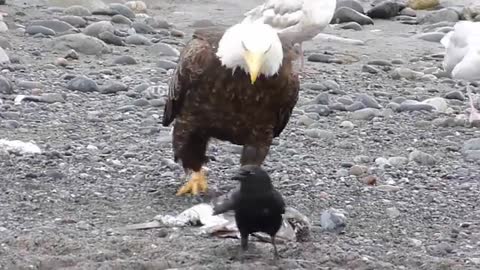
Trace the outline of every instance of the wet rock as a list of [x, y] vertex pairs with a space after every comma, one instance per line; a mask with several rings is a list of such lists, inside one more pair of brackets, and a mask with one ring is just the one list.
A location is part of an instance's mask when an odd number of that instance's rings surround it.
[[372, 74], [376, 74], [380, 73], [380, 70], [370, 65], [363, 65], [362, 67], [362, 71], [365, 72]]
[[123, 15], [119, 14], [116, 14], [118, 15], [114, 15], [111, 19], [112, 24], [113, 23], [120, 24], [132, 25], [133, 22], [128, 18]]
[[64, 9], [64, 14], [69, 15], [77, 16], [82, 17], [91, 16], [92, 14], [89, 9], [79, 5], [74, 5]]
[[100, 21], [91, 24], [84, 29], [83, 33], [86, 35], [98, 38], [100, 33], [106, 32], [110, 32], [113, 33], [115, 29], [114, 28], [114, 27], [110, 21]]
[[366, 15], [373, 19], [375, 18], [386, 19], [391, 18], [398, 15], [399, 11], [402, 7], [396, 2], [387, 0], [380, 3], [380, 4], [376, 5], [368, 11]]
[[171, 46], [171, 45], [163, 43], [158, 43], [153, 45], [149, 48], [149, 50], [150, 52], [155, 55], [162, 56], [179, 56], [180, 54], [180, 52], [176, 49]]
[[431, 111], [435, 110], [435, 106], [434, 108], [432, 105], [419, 102], [415, 101], [408, 100], [400, 104], [400, 106], [398, 110], [401, 112], [414, 111]]
[[128, 86], [125, 84], [121, 82], [115, 81], [109, 81], [104, 85], [100, 87], [100, 92], [104, 94], [108, 94], [115, 93], [122, 91], [126, 91], [128, 90]]
[[125, 39], [125, 43], [129, 44], [138, 45], [145, 45], [149, 46], [153, 44], [152, 43], [149, 39], [142, 35], [136, 34], [129, 36]]
[[357, 120], [371, 120], [375, 117], [380, 115], [380, 111], [378, 109], [370, 108], [364, 108], [351, 113], [351, 118]]
[[157, 62], [157, 66], [166, 70], [172, 69], [176, 69], [174, 68], [178, 65], [176, 63], [168, 60], [160, 60]]
[[457, 90], [453, 90], [445, 94], [445, 98], [448, 99], [453, 99], [463, 101], [465, 100], [465, 97], [463, 93]]
[[125, 46], [125, 44], [124, 40], [120, 37], [117, 36], [111, 32], [107, 31], [103, 32], [98, 35], [98, 38], [108, 44], [110, 44], [118, 46]]
[[129, 1], [124, 4], [129, 8], [135, 13], [147, 13], [147, 5], [142, 1]]
[[355, 22], [356, 22], [361, 25], [374, 24], [373, 20], [367, 16], [360, 13], [350, 8], [346, 7], [342, 7], [338, 9], [337, 9], [332, 20], [332, 22], [336, 23]]
[[84, 27], [87, 25], [87, 21], [81, 17], [72, 15], [68, 15], [60, 17], [59, 16], [59, 20], [66, 22], [75, 27]]
[[443, 113], [447, 112], [448, 107], [448, 103], [447, 102], [444, 98], [439, 97], [435, 97], [423, 101], [422, 103], [431, 105], [432, 106], [439, 112]]
[[57, 34], [51, 29], [43, 26], [37, 25], [29, 25], [31, 26], [27, 26], [25, 30], [25, 33], [32, 35], [41, 34], [49, 36], [54, 36]]
[[95, 92], [99, 90], [97, 83], [91, 79], [84, 76], [77, 76], [68, 82], [66, 87], [67, 89], [82, 92]]
[[3, 76], [0, 75], [0, 94], [13, 94], [13, 87], [11, 83], [8, 79]]
[[325, 130], [317, 129], [308, 129], [306, 130], [305, 131], [305, 135], [306, 135], [312, 138], [316, 138], [324, 140], [331, 140], [335, 138], [335, 134], [333, 132]]
[[106, 43], [97, 38], [80, 33], [77, 34], [70, 34], [58, 37], [53, 40], [50, 44], [54, 49], [59, 50], [68, 50], [73, 49], [80, 53], [91, 55], [98, 55], [112, 52]]
[[133, 65], [137, 64], [137, 61], [132, 56], [124, 55], [125, 56], [120, 56], [116, 57], [113, 61], [113, 64], [120, 65]]
[[408, 158], [404, 157], [391, 157], [388, 159], [388, 163], [392, 166], [398, 168], [403, 167], [408, 164]]
[[316, 113], [321, 116], [326, 116], [330, 115], [331, 111], [329, 107], [325, 105], [315, 104], [316, 105], [311, 105], [305, 106], [304, 111], [308, 113]]
[[0, 64], [7, 64], [11, 63], [11, 61], [9, 57], [5, 51], [1, 46], [0, 48]]
[[52, 30], [56, 33], [60, 33], [69, 31], [75, 29], [73, 26], [63, 21], [57, 20], [32, 20], [29, 25], [32, 26], [42, 26], [48, 28]]
[[410, 161], [414, 161], [416, 163], [420, 165], [424, 165], [431, 166], [436, 164], [438, 162], [437, 161], [434, 156], [431, 155], [424, 152], [422, 152], [418, 150], [414, 150], [414, 151], [410, 153], [409, 158]]
[[459, 21], [459, 16], [457, 12], [451, 9], [444, 8], [439, 10], [429, 12], [422, 16], [417, 19], [418, 23], [423, 24], [432, 24], [442, 22], [455, 22]]
[[465, 160], [470, 161], [480, 161], [480, 138], [474, 138], [464, 142], [464, 144], [462, 150]]
[[386, 213], [389, 217], [394, 219], [400, 216], [400, 211], [395, 207], [390, 207], [386, 209]]
[[342, 7], [345, 7], [350, 8], [362, 14], [365, 14], [362, 4], [355, 0], [338, 0], [336, 4], [336, 10], [337, 10]]
[[432, 42], [437, 42], [439, 43], [441, 39], [445, 36], [445, 33], [439, 32], [430, 32], [426, 33], [422, 33], [415, 36], [418, 40], [419, 39]]
[[381, 108], [381, 107], [377, 100], [373, 97], [369, 95], [365, 94], [361, 94], [357, 96], [356, 101], [358, 101], [362, 103], [368, 108], [382, 109]]
[[156, 32], [156, 30], [154, 28], [147, 24], [142, 22], [133, 22], [132, 24], [132, 28], [134, 28], [136, 32], [136, 33], [141, 34], [155, 34]]
[[113, 3], [109, 5], [109, 9], [113, 11], [114, 13], [123, 15], [124, 16], [132, 20], [136, 17], [134, 12], [128, 7], [125, 5], [117, 3]]
[[359, 165], [355, 165], [350, 168], [349, 173], [350, 175], [359, 176], [365, 175], [368, 171], [368, 168], [365, 166]]
[[363, 28], [359, 23], [355, 22], [350, 22], [340, 25], [340, 28], [344, 29], [348, 29], [352, 30], [359, 31], [363, 30]]
[[347, 219], [344, 211], [335, 209], [333, 208], [329, 208], [331, 209], [324, 210], [321, 215], [320, 220], [320, 224], [321, 226], [324, 230], [339, 231], [343, 230], [346, 226], [346, 221]]
[[403, 78], [407, 79], [408, 80], [415, 80], [421, 78], [424, 74], [420, 72], [414, 71], [408, 68], [396, 68], [396, 69], [392, 71], [391, 76], [392, 78], [397, 80]]

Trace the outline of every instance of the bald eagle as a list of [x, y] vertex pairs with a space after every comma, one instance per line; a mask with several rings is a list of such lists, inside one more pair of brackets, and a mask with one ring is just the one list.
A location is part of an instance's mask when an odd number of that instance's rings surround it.
[[162, 126], [169, 126], [175, 119], [172, 135], [174, 162], [180, 161], [187, 175], [191, 173], [189, 181], [178, 190], [177, 195], [190, 193], [194, 195], [207, 190], [207, 181], [203, 165], [207, 162], [206, 150], [209, 140], [213, 138], [243, 146], [240, 161], [241, 165], [261, 165], [266, 157], [273, 139], [281, 134], [287, 124], [298, 99], [299, 87], [298, 73], [294, 70], [292, 62], [299, 56], [293, 46], [295, 37], [282, 37], [269, 25], [261, 23], [241, 23], [232, 26], [226, 30], [214, 27], [196, 30], [182, 52], [169, 84], [167, 100], [164, 109]]

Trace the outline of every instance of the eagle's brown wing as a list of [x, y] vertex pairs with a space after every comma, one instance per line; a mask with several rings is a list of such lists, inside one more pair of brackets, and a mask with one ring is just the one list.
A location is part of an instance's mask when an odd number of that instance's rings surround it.
[[169, 83], [167, 100], [164, 108], [164, 112], [162, 122], [162, 126], [169, 126], [173, 121], [181, 110], [183, 103], [185, 97], [189, 91], [195, 91], [195, 85], [201, 77], [204, 72], [214, 60], [216, 48], [219, 40], [223, 34], [224, 30], [223, 28], [207, 28], [196, 30], [192, 39], [187, 44], [180, 55], [179, 60]]

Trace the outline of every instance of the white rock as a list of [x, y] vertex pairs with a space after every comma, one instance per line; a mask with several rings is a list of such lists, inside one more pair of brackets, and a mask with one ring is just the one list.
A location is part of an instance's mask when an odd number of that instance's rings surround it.
[[432, 106], [439, 112], [444, 113], [446, 113], [449, 107], [447, 102], [444, 98], [440, 97], [435, 97], [423, 101], [422, 103], [431, 105]]

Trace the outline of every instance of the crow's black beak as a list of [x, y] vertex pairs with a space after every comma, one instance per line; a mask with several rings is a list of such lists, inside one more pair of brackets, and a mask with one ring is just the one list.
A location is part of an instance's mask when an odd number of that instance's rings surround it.
[[250, 174], [248, 171], [240, 171], [238, 172], [230, 179], [234, 180], [241, 181], [247, 178]]

